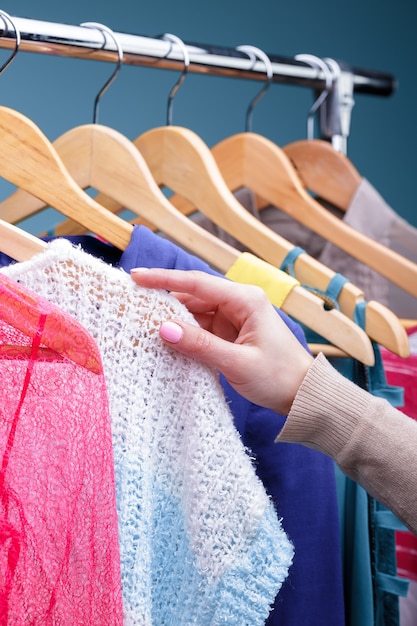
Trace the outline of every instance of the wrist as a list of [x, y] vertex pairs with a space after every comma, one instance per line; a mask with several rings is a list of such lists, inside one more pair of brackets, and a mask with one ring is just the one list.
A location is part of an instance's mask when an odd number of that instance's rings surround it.
[[280, 371], [276, 378], [278, 382], [276, 402], [272, 408], [276, 412], [281, 414], [288, 415], [290, 411], [301, 386], [307, 375], [310, 368], [314, 361], [314, 358], [307, 351], [303, 350], [304, 354], [297, 361], [297, 367], [291, 367], [291, 362], [284, 371]]

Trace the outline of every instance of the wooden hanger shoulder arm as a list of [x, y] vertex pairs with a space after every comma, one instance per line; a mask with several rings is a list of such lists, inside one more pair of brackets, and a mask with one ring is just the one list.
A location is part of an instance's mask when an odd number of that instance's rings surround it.
[[277, 265], [282, 261], [293, 246], [273, 232], [246, 211], [233, 195], [224, 180], [209, 149], [195, 134], [190, 131], [176, 127], [165, 127], [150, 130], [133, 141], [146, 160], [157, 183], [168, 187], [185, 198], [216, 224], [263, 258]]
[[369, 337], [392, 352], [404, 358], [408, 357], [410, 353], [410, 349], [408, 337], [405, 329], [399, 318], [389, 309], [377, 301], [367, 301], [365, 317], [365, 328]]
[[374, 352], [368, 335], [356, 324], [336, 309], [324, 310], [324, 303], [318, 298], [301, 287], [295, 287], [288, 295], [282, 307], [285, 312], [324, 337], [333, 344], [367, 365], [374, 365]]
[[43, 251], [47, 248], [47, 244], [38, 238], [23, 230], [0, 219], [0, 239], [1, 243], [0, 248], [2, 252], [17, 261], [24, 261], [30, 259], [33, 255]]
[[[340, 220], [330, 213], [326, 213], [321, 220], [320, 235], [341, 249], [377, 272], [412, 295], [417, 297], [417, 264], [389, 248], [354, 229]], [[309, 227], [314, 226], [312, 215], [303, 222]]]
[[[367, 311], [365, 323], [365, 330], [369, 337], [382, 345], [396, 354], [405, 357], [409, 351], [408, 340], [401, 323], [397, 316], [389, 309], [381, 304], [371, 300], [367, 305]], [[315, 259], [306, 254], [302, 254], [296, 259], [294, 267], [295, 274], [302, 284], [326, 292], [334, 272]], [[361, 302], [365, 301], [365, 293], [349, 280], [343, 286], [338, 297], [338, 304], [341, 310], [349, 319], [354, 320], [356, 306]]]
[[305, 187], [320, 197], [342, 210], [346, 211], [349, 207], [353, 197], [362, 181], [362, 177], [348, 158], [343, 154], [334, 149], [328, 141], [319, 140], [304, 140], [293, 142], [284, 146], [283, 150], [290, 159]]
[[[83, 190], [89, 186], [89, 168], [88, 166], [91, 146], [86, 139], [86, 135], [89, 125], [85, 125], [68, 131], [56, 139], [53, 143], [55, 149], [69, 173], [74, 180]], [[5, 220], [14, 224], [39, 212], [48, 206], [43, 200], [29, 193], [22, 188], [18, 188], [8, 197], [0, 203], [0, 217]]]
[[83, 225], [90, 230], [118, 247], [125, 248], [130, 240], [132, 226], [107, 211], [86, 194], [72, 179], [51, 143], [32, 121], [12, 109], [0, 106], [0, 138], [2, 145], [0, 156], [0, 167], [3, 177], [19, 187], [40, 198], [46, 203]]
[[20, 188], [18, 188], [0, 203], [0, 218], [12, 224], [15, 224], [24, 219], [39, 212], [47, 206], [43, 201]]

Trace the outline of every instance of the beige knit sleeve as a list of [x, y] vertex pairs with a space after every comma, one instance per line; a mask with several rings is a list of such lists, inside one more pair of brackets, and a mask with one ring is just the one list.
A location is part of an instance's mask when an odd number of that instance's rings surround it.
[[298, 392], [284, 427], [275, 441], [300, 443], [317, 450], [333, 458], [343, 471], [394, 512], [417, 535], [417, 422], [391, 406], [387, 401], [371, 395], [354, 384], [335, 370], [323, 355], [319, 355], [312, 364]]

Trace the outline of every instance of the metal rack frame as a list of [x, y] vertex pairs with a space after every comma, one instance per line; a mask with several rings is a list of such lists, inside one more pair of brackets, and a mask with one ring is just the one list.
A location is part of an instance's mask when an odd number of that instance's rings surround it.
[[[114, 62], [118, 60], [116, 43], [101, 31], [86, 27], [12, 16], [13, 21], [21, 37], [20, 50], [43, 54]], [[349, 66], [346, 62], [338, 62], [340, 69], [340, 79], [334, 90], [336, 96], [329, 100], [324, 118], [320, 116], [320, 130], [323, 137], [330, 139], [341, 135], [345, 141], [349, 132], [350, 114], [355, 93], [389, 97], [397, 88], [396, 80], [391, 74]], [[184, 42], [188, 52], [190, 61], [188, 71], [204, 74], [254, 80], [265, 80], [265, 67], [262, 61], [255, 61], [236, 49], [189, 42]], [[133, 65], [182, 71], [183, 67], [183, 52], [179, 46], [160, 38], [133, 34], [113, 32], [123, 51], [123, 63]], [[268, 53], [272, 66], [272, 83], [291, 84], [319, 91], [325, 87], [325, 78], [321, 70], [289, 57]], [[0, 20], [0, 48], [13, 48], [15, 44], [15, 32], [4, 20]], [[340, 149], [344, 149], [342, 140]]]

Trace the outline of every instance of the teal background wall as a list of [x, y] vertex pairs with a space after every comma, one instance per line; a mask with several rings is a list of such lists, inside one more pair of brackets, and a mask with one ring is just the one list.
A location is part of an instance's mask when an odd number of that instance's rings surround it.
[[[343, 3], [332, 0], [269, 1], [265, 0], [211, 0], [199, 2], [189, 0], [137, 2], [129, 0], [72, 0], [68, 3], [49, 0], [2, 0], [0, 8], [16, 16], [73, 24], [89, 21], [100, 22], [117, 31], [154, 36], [170, 31], [185, 40], [233, 47], [242, 44], [252, 44], [270, 53], [292, 56], [301, 52], [338, 59], [359, 67], [392, 73], [398, 81], [398, 90], [390, 97], [356, 95], [347, 154], [360, 173], [371, 182], [398, 213], [417, 226], [416, 177], [417, 111], [417, 5], [403, 0], [352, 0]], [[28, 116], [53, 140], [71, 127], [91, 122], [95, 95], [112, 71], [110, 63], [48, 56], [21, 51], [10, 68], [0, 77], [1, 104], [15, 108]], [[176, 98], [174, 106], [174, 124], [187, 126], [197, 132], [210, 146], [225, 137], [244, 129], [246, 107], [259, 88], [259, 82], [189, 74]], [[124, 66], [117, 80], [103, 98], [100, 105], [100, 123], [114, 127], [132, 139], [150, 128], [165, 124], [167, 96], [178, 75], [172, 71]], [[304, 88], [274, 84], [254, 112], [253, 130], [270, 138], [280, 145], [306, 137], [306, 114], [312, 102], [312, 93]], [[12, 186], [0, 178], [0, 199], [9, 195]], [[6, 58], [7, 52], [0, 49], [0, 62]]]

